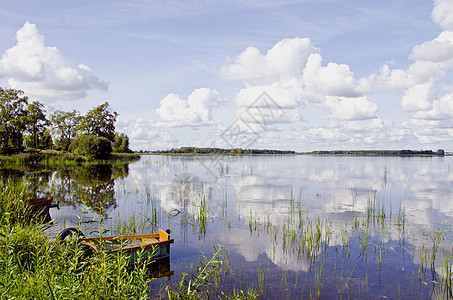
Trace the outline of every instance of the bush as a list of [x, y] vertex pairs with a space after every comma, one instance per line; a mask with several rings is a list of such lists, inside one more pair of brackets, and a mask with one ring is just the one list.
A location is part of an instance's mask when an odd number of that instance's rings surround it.
[[75, 154], [85, 156], [90, 159], [97, 159], [108, 158], [112, 151], [111, 141], [106, 138], [100, 137], [93, 135], [81, 135], [71, 142], [70, 151]]
[[39, 266], [39, 262], [42, 257], [46, 255], [45, 251], [47, 242], [46, 238], [37, 228], [27, 227], [23, 227], [19, 225], [14, 227], [5, 238], [1, 240], [0, 244], [2, 247], [6, 247], [6, 252], [9, 259], [11, 259], [11, 263], [16, 266], [22, 271], [33, 271]]
[[134, 152], [130, 149], [129, 148], [129, 139], [126, 134], [121, 133], [119, 134], [115, 133], [115, 135], [114, 140], [112, 144], [112, 148], [114, 153], [132, 153]]

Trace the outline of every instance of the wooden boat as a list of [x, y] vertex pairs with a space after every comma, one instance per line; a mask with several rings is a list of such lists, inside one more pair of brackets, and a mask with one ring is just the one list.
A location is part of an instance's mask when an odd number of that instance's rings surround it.
[[38, 198], [30, 199], [28, 203], [29, 206], [31, 210], [31, 214], [39, 216], [45, 219], [45, 221], [49, 221], [51, 220], [49, 212], [50, 208], [51, 208], [55, 207], [59, 209], [59, 202], [55, 203], [51, 203], [53, 202], [53, 198], [51, 197], [44, 197], [42, 198]]
[[76, 228], [68, 228], [59, 233], [59, 239], [63, 241], [67, 237], [73, 234], [79, 237], [76, 241], [76, 243], [82, 245], [87, 255], [89, 255], [104, 251], [111, 253], [121, 252], [127, 254], [131, 263], [141, 260], [143, 261], [149, 258], [153, 261], [157, 261], [170, 257], [170, 244], [174, 243], [174, 239], [170, 239], [170, 230], [164, 231], [159, 228], [158, 233], [133, 235], [110, 236], [106, 237], [106, 236], [91, 238], [85, 238], [82, 232]]
[[49, 212], [49, 209], [55, 207], [59, 208], [59, 202], [55, 203], [51, 203], [53, 202], [53, 197], [45, 197], [43, 198], [38, 198], [30, 199], [29, 202], [29, 206], [30, 206], [32, 210], [32, 214]]

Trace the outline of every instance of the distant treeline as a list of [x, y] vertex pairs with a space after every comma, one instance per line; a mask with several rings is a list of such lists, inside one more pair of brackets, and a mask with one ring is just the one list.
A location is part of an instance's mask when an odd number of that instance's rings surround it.
[[168, 150], [146, 151], [139, 151], [139, 153], [169, 154], [175, 154], [198, 155], [251, 155], [287, 155], [296, 154], [296, 151], [276, 150], [247, 149], [236, 148], [232, 149], [210, 148], [184, 147], [179, 148], [173, 148]]
[[342, 150], [320, 151], [316, 151], [300, 153], [294, 151], [286, 150], [253, 149], [249, 149], [235, 148], [231, 149], [213, 148], [183, 147], [175, 148], [164, 150], [151, 151], [143, 150], [138, 151], [138, 153], [160, 154], [191, 155], [294, 155], [298, 154], [315, 155], [332, 155], [355, 156], [444, 156], [445, 152], [442, 148], [436, 151], [428, 150]]
[[440, 149], [435, 152], [431, 150], [344, 150], [322, 151], [315, 151], [308, 153], [304, 154], [325, 155], [338, 155], [361, 156], [444, 156], [446, 152], [442, 149]]

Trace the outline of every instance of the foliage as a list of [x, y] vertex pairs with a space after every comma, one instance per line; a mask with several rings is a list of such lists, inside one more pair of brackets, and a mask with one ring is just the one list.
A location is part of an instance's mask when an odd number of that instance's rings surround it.
[[45, 254], [46, 245], [47, 241], [40, 231], [36, 230], [32, 230], [27, 226], [16, 225], [11, 227], [10, 231], [2, 233], [4, 238], [0, 240], [0, 245], [6, 249], [6, 255], [11, 258], [11, 262], [18, 267], [18, 270], [23, 272], [32, 271], [36, 271], [36, 268], [39, 268], [39, 261], [41, 256]]
[[[57, 110], [47, 119], [44, 105], [35, 100], [30, 105], [23, 91], [12, 89], [0, 90], [0, 153], [9, 154], [23, 150], [25, 144], [30, 152], [50, 148], [53, 144], [52, 134], [55, 138], [54, 149], [66, 151], [71, 150], [91, 158], [106, 158], [111, 152], [111, 145], [103, 140], [106, 139], [113, 143], [114, 151], [120, 153], [131, 153], [128, 137], [124, 134], [115, 133], [115, 124], [118, 113], [110, 110], [110, 106], [108, 102], [98, 106], [89, 111], [84, 117], [76, 109], [68, 112]], [[79, 137], [78, 141], [71, 147], [71, 143]]]
[[43, 132], [38, 134], [28, 135], [25, 138], [25, 143], [27, 147], [25, 150], [29, 149], [29, 148], [38, 150], [51, 148], [53, 144], [53, 141], [51, 136], [48, 130], [44, 130]]
[[[194, 273], [183, 273], [179, 285], [175, 287], [167, 286], [166, 289], [168, 299], [182, 299], [186, 300], [205, 299], [210, 299], [214, 291], [211, 287], [213, 286], [217, 288], [221, 275], [226, 257], [225, 255], [221, 253], [223, 249], [223, 245], [218, 245], [216, 248], [214, 245], [214, 253], [209, 257], [202, 254], [199, 261], [199, 264]], [[258, 292], [251, 290], [246, 293], [241, 290], [237, 292], [233, 291], [233, 296], [229, 296], [223, 291], [217, 291], [219, 299], [258, 299]]]
[[22, 91], [11, 89], [7, 89], [0, 92], [0, 151], [3, 153], [8, 153], [18, 151], [23, 148], [23, 133], [26, 128], [26, 109], [28, 102], [28, 97], [24, 96]]
[[0, 224], [5, 225], [13, 225], [19, 223], [28, 223], [30, 219], [31, 215], [28, 207], [28, 203], [29, 195], [25, 191], [24, 187], [20, 184], [16, 185], [9, 182], [0, 184], [0, 211], [2, 212], [0, 215]]
[[111, 141], [106, 138], [97, 136], [92, 134], [83, 135], [79, 136], [71, 142], [70, 151], [75, 154], [84, 156], [90, 159], [97, 159], [108, 158], [108, 157], [112, 151]]
[[72, 140], [76, 137], [78, 132], [77, 127], [80, 123], [80, 116], [79, 111], [75, 110], [68, 112], [57, 110], [50, 116], [51, 129], [52, 133], [56, 136], [56, 146], [63, 150], [68, 151]]
[[129, 149], [129, 139], [126, 134], [120, 133], [121, 134], [115, 133], [114, 136], [114, 141], [112, 144], [112, 152], [117, 153], [132, 153], [132, 150]]
[[181, 148], [166, 150], [156, 151], [152, 153], [167, 154], [174, 154], [197, 155], [202, 155], [206, 154], [211, 155], [289, 155], [296, 154], [294, 151], [282, 150], [253, 149], [246, 149], [236, 148], [232, 149], [210, 148], [186, 147], [181, 147]]
[[57, 151], [51, 150], [42, 150], [27, 148], [25, 152], [12, 155], [0, 155], [0, 162], [3, 169], [7, 169], [30, 168], [28, 167], [37, 168], [35, 167], [44, 168], [69, 167], [73, 167], [81, 165], [86, 162], [86, 158], [74, 154], [68, 153], [62, 153]]
[[10, 234], [2, 235], [0, 239], [0, 299], [148, 299], [147, 282], [147, 268], [140, 266], [128, 270], [128, 259], [123, 255], [109, 255], [104, 253], [88, 258], [84, 254], [81, 248], [71, 241], [64, 245], [46, 238], [39, 230], [32, 227], [26, 227], [19, 229], [13, 228]]
[[340, 155], [363, 156], [431, 156], [438, 155], [442, 156], [446, 153], [440, 148], [436, 153], [431, 150], [419, 150], [421, 151], [415, 150], [343, 150], [321, 151], [314, 151], [306, 154], [323, 155]]
[[110, 106], [108, 102], [107, 102], [94, 108], [88, 112], [85, 116], [81, 117], [81, 121], [78, 128], [82, 133], [90, 135], [94, 135], [99, 137], [103, 137], [113, 142], [115, 139], [114, 135], [115, 133], [115, 124], [118, 113], [116, 112], [110, 112]]
[[51, 145], [51, 138], [49, 133], [47, 130], [47, 126], [50, 124], [45, 115], [44, 105], [36, 101], [34, 101], [28, 105], [25, 117], [26, 127], [26, 131], [28, 134], [25, 139], [27, 147], [42, 149], [49, 148]]
[[203, 255], [201, 260], [199, 261], [200, 267], [196, 269], [196, 272], [187, 274], [183, 272], [181, 280], [177, 289], [173, 289], [168, 285], [166, 289], [169, 299], [199, 299], [204, 296], [209, 298], [212, 292], [208, 287], [212, 285], [211, 279], [219, 276], [222, 270], [223, 260], [224, 255], [220, 253], [223, 247], [219, 245], [218, 248], [214, 247], [214, 254], [210, 258]]

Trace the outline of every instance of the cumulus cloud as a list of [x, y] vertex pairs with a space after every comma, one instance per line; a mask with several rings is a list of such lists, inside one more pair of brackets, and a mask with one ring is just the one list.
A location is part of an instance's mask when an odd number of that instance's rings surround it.
[[250, 85], [240, 90], [235, 97], [235, 102], [238, 107], [251, 107], [264, 106], [260, 104], [259, 97], [265, 92], [271, 97], [267, 104], [276, 108], [293, 108], [299, 106], [307, 95], [300, 85], [300, 82], [294, 79], [286, 82], [278, 81], [268, 85]]
[[[432, 128], [452, 128], [453, 122], [448, 121], [453, 118], [453, 103], [451, 83], [446, 83], [447, 76], [453, 71], [453, 3], [449, 0], [435, 0], [432, 15], [433, 19], [443, 30], [437, 37], [414, 46], [408, 56], [412, 63], [403, 68], [394, 68], [389, 64], [382, 65], [380, 72], [356, 79], [349, 65], [333, 62], [324, 62], [320, 51], [309, 38], [284, 39], [278, 42], [267, 52], [261, 52], [256, 48], [250, 46], [221, 68], [221, 72], [226, 78], [244, 81], [244, 86], [235, 96], [235, 103], [238, 108], [237, 115], [242, 115], [241, 119], [253, 125], [259, 124], [255, 118], [247, 116], [244, 112], [257, 111], [261, 113], [262, 107], [256, 108], [256, 100], [263, 92], [267, 92], [274, 101], [269, 106], [282, 114], [269, 116], [266, 121], [272, 119], [273, 123], [289, 123], [301, 120], [303, 110], [312, 106], [325, 110], [327, 114], [320, 119], [332, 121], [329, 125], [305, 128], [300, 140], [316, 144], [329, 143], [329, 145], [375, 145], [386, 141], [396, 144], [415, 145], [419, 142], [440, 141], [429, 138], [426, 130], [414, 135], [415, 130], [412, 126], [426, 126]], [[381, 120], [377, 115], [378, 105], [371, 101], [368, 94], [396, 91], [402, 94], [400, 101], [402, 109], [408, 113], [409, 121], [401, 124]], [[448, 131], [432, 131], [446, 137]]]
[[169, 94], [160, 101], [160, 107], [154, 111], [158, 115], [162, 122], [158, 124], [167, 127], [193, 126], [202, 125], [211, 125], [215, 124], [211, 114], [213, 108], [218, 106], [225, 101], [216, 90], [211, 90], [207, 88], [199, 88], [201, 89], [196, 89], [188, 96], [187, 100], [182, 99], [177, 95], [173, 93]]
[[43, 102], [53, 102], [63, 100], [73, 100], [82, 98], [87, 95], [87, 91], [94, 88], [104, 90], [108, 90], [108, 84], [94, 75], [89, 67], [82, 64], [77, 66], [73, 66], [56, 47], [47, 47], [45, 43], [45, 38], [39, 32], [35, 24], [26, 22], [22, 28], [17, 31], [16, 37], [17, 41], [16, 45], [6, 51], [0, 60], [0, 74], [8, 78], [8, 82], [11, 87], [23, 90], [26, 94]]
[[333, 120], [322, 126], [316, 127], [306, 128], [299, 133], [299, 139], [302, 144], [309, 143], [315, 146], [318, 145], [322, 147], [329, 145], [330, 151], [334, 146], [340, 149], [353, 149], [357, 147], [364, 148], [363, 145], [368, 145], [368, 149], [372, 149], [379, 145], [385, 144], [389, 149], [402, 143], [406, 145], [416, 144], [416, 138], [411, 132], [410, 128], [405, 124], [399, 124], [387, 119], [375, 118], [365, 121]]
[[428, 144], [435, 143], [447, 143], [451, 141], [451, 137], [453, 136], [453, 128], [425, 128], [420, 130], [419, 130], [414, 133], [415, 135], [418, 139], [420, 143]]
[[307, 64], [303, 72], [303, 84], [310, 89], [317, 90], [320, 95], [346, 97], [357, 97], [361, 95], [357, 90], [357, 86], [354, 80], [353, 74], [350, 70], [349, 66], [344, 64], [328, 63], [326, 67], [322, 67], [322, 56], [319, 54], [313, 54], [308, 57]]
[[[433, 101], [431, 110], [419, 111], [413, 115], [413, 119], [426, 120], [435, 121], [443, 121], [444, 125], [448, 125], [444, 123], [453, 119], [453, 93], [450, 93], [437, 100]], [[435, 122], [436, 126], [442, 126], [437, 122]], [[447, 123], [451, 126], [453, 124]]]
[[453, 30], [453, 3], [449, 0], [434, 0], [434, 5], [432, 13], [432, 17], [435, 22], [443, 29], [446, 30]]
[[439, 62], [448, 60], [453, 58], [453, 46], [450, 42], [446, 41], [433, 40], [424, 43], [420, 45], [415, 46], [411, 55], [410, 54], [410, 58], [417, 61], [426, 61]]
[[309, 38], [295, 38], [293, 39], [284, 39], [278, 42], [264, 56], [256, 47], [249, 47], [235, 58], [234, 62], [221, 68], [221, 73], [228, 78], [239, 80], [243, 80], [249, 84], [256, 85], [261, 85], [270, 84], [280, 80], [285, 80], [294, 78], [301, 74], [309, 55], [318, 52]]
[[357, 120], [365, 120], [375, 118], [375, 114], [377, 110], [377, 105], [369, 100], [365, 97], [354, 98], [338, 97], [327, 97], [326, 105], [331, 113], [329, 118], [333, 119], [342, 120], [352, 121]]
[[155, 128], [155, 124], [150, 121], [144, 120], [139, 118], [134, 120], [125, 120], [121, 119], [117, 122], [116, 127], [117, 131], [124, 133], [129, 137], [130, 141], [130, 148], [133, 150], [148, 150], [163, 149], [172, 148], [174, 144], [176, 144], [179, 142], [177, 138], [168, 132], [168, 130], [163, 130], [160, 128]]
[[421, 115], [428, 116], [428, 114], [417, 114], [417, 112], [431, 110], [434, 102], [443, 94], [448, 91], [442, 87], [439, 83], [449, 72], [453, 70], [453, 4], [451, 1], [439, 0], [435, 0], [432, 14], [433, 20], [441, 26], [444, 30], [434, 39], [413, 47], [412, 51], [409, 55], [409, 58], [414, 61], [407, 69], [393, 69], [388, 65], [383, 65], [379, 74], [373, 74], [363, 81], [364, 85], [368, 86], [372, 90], [390, 89], [391, 90], [401, 90], [405, 93], [401, 100], [401, 105], [404, 110], [415, 114], [419, 119]]
[[[233, 62], [221, 68], [222, 74], [231, 79], [244, 80], [245, 86], [236, 94], [235, 102], [241, 112], [245, 108], [249, 111], [256, 108], [256, 101], [264, 91], [274, 100], [270, 105], [275, 110], [279, 110], [286, 113], [272, 119], [273, 123], [281, 123], [297, 121], [301, 119], [300, 111], [308, 105], [317, 104], [331, 113], [331, 117], [342, 120], [361, 120], [374, 118], [378, 106], [363, 97], [364, 89], [359, 81], [355, 81], [353, 73], [348, 65], [330, 62], [323, 67], [323, 59], [319, 51], [308, 38], [296, 38], [280, 40], [264, 55], [257, 48], [249, 47], [236, 57]], [[334, 101], [332, 97], [336, 97]]]
[[442, 78], [445, 74], [445, 68], [443, 67], [441, 62], [423, 61], [416, 61], [407, 69], [393, 69], [388, 65], [383, 65], [380, 70], [380, 74], [370, 76], [369, 80], [374, 81], [366, 83], [374, 90], [407, 90], [414, 86], [426, 84], [430, 81]]
[[401, 100], [401, 104], [404, 110], [411, 112], [424, 111], [428, 110], [432, 108], [432, 102], [436, 99], [437, 95], [433, 79], [425, 83], [416, 85], [415, 85], [407, 89], [404, 93], [404, 95]]

